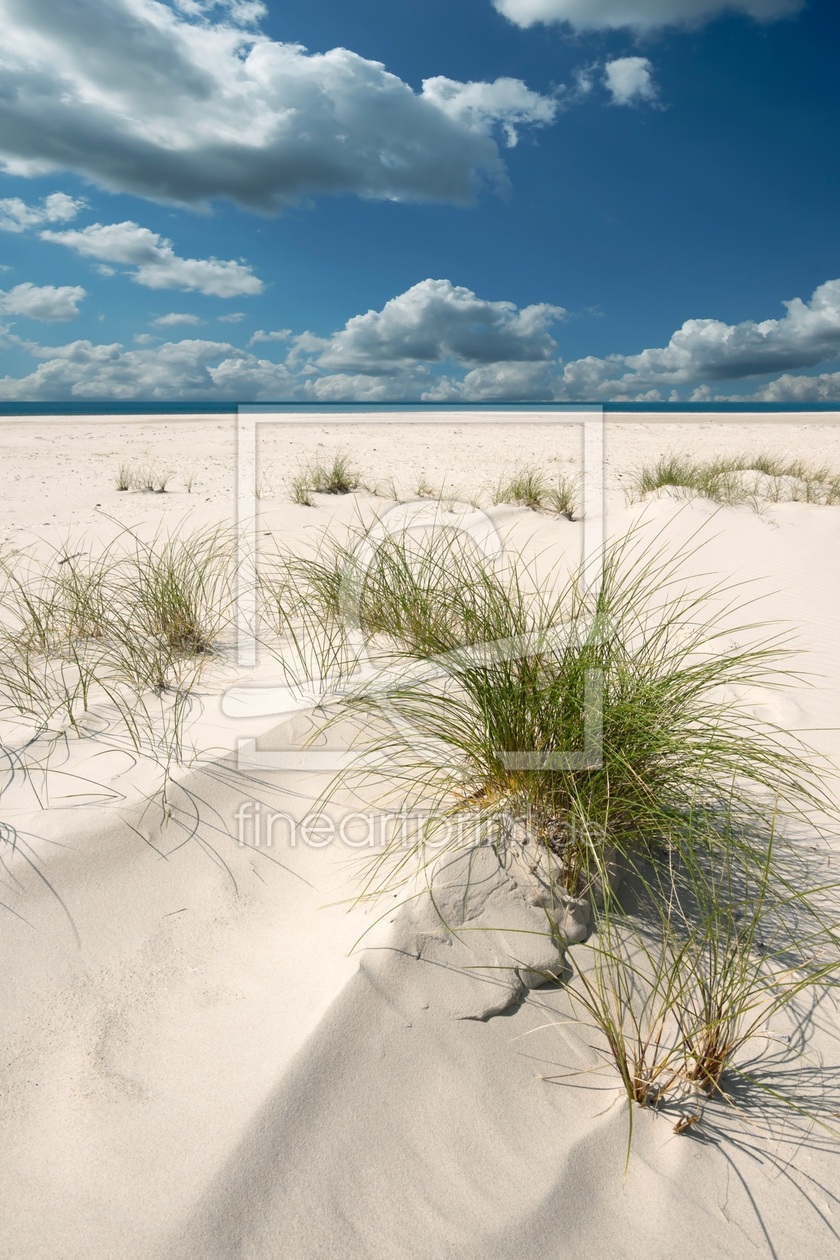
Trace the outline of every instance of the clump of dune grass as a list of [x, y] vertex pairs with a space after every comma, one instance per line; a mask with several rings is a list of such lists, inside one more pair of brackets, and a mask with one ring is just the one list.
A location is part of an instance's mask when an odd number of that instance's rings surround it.
[[[595, 1023], [629, 1100], [648, 1107], [685, 1096], [728, 1100], [728, 1077], [738, 1077], [740, 1053], [778, 1013], [832, 984], [839, 960], [834, 888], [815, 886], [796, 834], [836, 807], [821, 783], [817, 758], [795, 735], [756, 717], [731, 697], [733, 689], [793, 684], [790, 637], [754, 622], [749, 588], [685, 577], [698, 542], [670, 548], [636, 530], [606, 547], [596, 581], [590, 564], [569, 573], [540, 574], [514, 556], [488, 555], [464, 533], [444, 526], [424, 535], [362, 531], [345, 543], [327, 542], [315, 555], [284, 560], [282, 609], [305, 608], [313, 624], [362, 643], [366, 669], [325, 697], [326, 722], [356, 720], [358, 760], [348, 776], [360, 796], [389, 792], [389, 807], [423, 820], [415, 845], [398, 844], [371, 860], [360, 895], [377, 897], [396, 888], [451, 850], [491, 842], [501, 855], [517, 843], [530, 870], [540, 874], [558, 904], [567, 896], [589, 900], [595, 929], [589, 945], [572, 947], [576, 973], [569, 990], [572, 1002]], [[525, 840], [514, 842], [510, 819], [528, 818]], [[546, 912], [562, 945], [562, 932], [549, 899]]]
[[115, 488], [120, 491], [138, 490], [153, 493], [163, 493], [167, 490], [172, 474], [167, 470], [152, 464], [146, 464], [136, 467], [129, 463], [124, 462], [119, 465], [115, 478]]
[[603, 1035], [605, 1058], [616, 1070], [629, 1101], [643, 1107], [655, 1106], [681, 1081], [685, 1073], [685, 1049], [675, 1016], [683, 983], [682, 963], [687, 944], [664, 931], [659, 941], [651, 941], [647, 932], [618, 932], [609, 911], [602, 918], [598, 935], [574, 950], [575, 975], [566, 987], [573, 1007], [583, 1011]]
[[343, 495], [351, 493], [362, 486], [362, 474], [353, 464], [347, 451], [339, 450], [328, 461], [319, 456], [314, 458], [299, 471], [290, 481], [289, 488], [293, 502], [306, 506], [312, 506], [314, 502], [312, 498], [313, 493], [336, 495]]
[[296, 502], [304, 502], [305, 492], [335, 495], [343, 495], [351, 493], [360, 487], [362, 482], [362, 474], [353, 464], [347, 451], [339, 450], [328, 461], [319, 456], [312, 459], [292, 482], [292, 491]]
[[570, 520], [575, 520], [578, 511], [579, 487], [575, 479], [562, 476], [558, 477], [557, 483], [549, 486], [546, 504], [547, 509], [565, 516]]
[[574, 480], [560, 476], [555, 484], [539, 469], [524, 466], [517, 469], [507, 480], [501, 479], [493, 495], [493, 505], [512, 504], [534, 510], [552, 511], [573, 519], [576, 510], [577, 488]]
[[314, 506], [314, 501], [312, 497], [312, 490], [307, 476], [303, 473], [292, 478], [289, 488], [292, 501], [296, 504], [303, 506]]
[[165, 493], [172, 475], [165, 469], [150, 464], [142, 466], [135, 471], [132, 478], [132, 484], [133, 488], [152, 493]]
[[215, 527], [190, 534], [157, 538], [148, 544], [135, 535], [131, 553], [124, 566], [128, 586], [123, 585], [123, 599], [118, 602], [123, 630], [133, 629], [133, 636], [123, 632], [122, 642], [137, 642], [154, 649], [149, 659], [165, 662], [163, 670], [155, 667], [155, 688], [162, 690], [178, 661], [210, 654], [232, 615], [233, 593], [231, 584], [232, 540], [229, 531]]
[[26, 554], [4, 559], [0, 568], [2, 591], [2, 625], [0, 629], [0, 704], [22, 715], [37, 718], [45, 727], [59, 717], [74, 729], [78, 729], [78, 714], [86, 708], [95, 679], [94, 649], [103, 642], [108, 603], [105, 586], [111, 563], [107, 550], [94, 561], [85, 553], [76, 553], [67, 548], [58, 550], [42, 564]]
[[630, 493], [639, 499], [664, 488], [689, 497], [703, 497], [718, 503], [734, 506], [745, 504], [756, 506], [763, 500], [775, 502], [800, 501], [830, 506], [840, 503], [840, 474], [835, 473], [827, 466], [810, 464], [798, 459], [792, 460], [766, 455], [723, 457], [708, 461], [696, 460], [688, 456], [668, 454], [651, 466], [644, 467], [635, 474]]
[[[346, 543], [327, 535], [313, 555], [279, 553], [263, 568], [262, 589], [281, 630], [306, 612], [314, 622], [331, 623], [348, 633], [360, 632], [372, 647], [381, 639], [381, 648], [410, 656], [428, 657], [458, 644], [463, 632], [463, 599], [471, 572], [467, 563], [468, 552], [452, 544], [457, 534], [445, 529], [418, 543], [411, 535], [378, 538], [364, 529], [352, 534]], [[418, 581], [418, 558], [424, 567], [422, 579]]]
[[396, 481], [393, 475], [389, 475], [387, 478], [373, 484], [368, 484], [364, 487], [371, 493], [379, 497], [390, 499], [397, 503], [402, 502], [400, 491]]
[[[644, 1082], [685, 1082], [689, 1023], [660, 1059], [660, 1021], [673, 1027], [677, 995], [706, 936], [673, 920], [659, 945], [648, 940], [644, 970], [656, 981], [647, 1008], [637, 1016], [621, 985], [638, 988], [639, 978], [627, 968], [620, 935], [606, 939], [603, 924], [618, 924], [620, 874], [652, 863], [650, 918], [656, 924], [675, 896], [696, 905], [699, 874], [720, 864], [738, 872], [742, 883], [764, 869], [770, 838], [780, 818], [797, 825], [830, 805], [808, 749], [790, 733], [763, 722], [727, 697], [730, 687], [787, 684], [790, 641], [745, 619], [750, 591], [686, 579], [682, 571], [696, 544], [671, 550], [634, 532], [606, 549], [599, 584], [583, 569], [547, 578], [513, 557], [487, 554], [461, 531], [443, 526], [421, 536], [362, 529], [345, 542], [327, 539], [314, 555], [285, 557], [274, 589], [279, 628], [303, 662], [308, 629], [325, 720], [356, 723], [357, 762], [339, 777], [379, 804], [421, 820], [411, 845], [400, 841], [371, 858], [359, 896], [376, 898], [401, 886], [446, 852], [491, 841], [502, 854], [510, 843], [509, 819], [528, 817], [528, 848], [522, 855], [560, 902], [568, 895], [590, 902], [602, 945], [593, 991], [578, 988], [596, 1011], [600, 993], [609, 1004], [610, 1038], [625, 1061], [616, 1065], [626, 1082], [633, 1062], [637, 1102]], [[794, 894], [800, 872], [788, 868], [784, 843], [774, 847], [772, 877], [781, 897]]]
[[548, 494], [548, 483], [543, 473], [537, 469], [529, 467], [520, 467], [506, 480], [500, 480], [493, 496], [493, 504], [509, 503], [535, 510], [543, 507]]
[[685, 1060], [685, 1079], [707, 1096], [728, 1099], [726, 1080], [738, 1081], [738, 1057], [744, 1046], [767, 1028], [769, 1021], [803, 996], [834, 986], [840, 960], [836, 882], [815, 884], [806, 861], [800, 861], [793, 879], [788, 855], [778, 859], [775, 834], [771, 831], [764, 850], [763, 863], [746, 869], [727, 852], [725, 860], [694, 873], [689, 886], [694, 904], [687, 906], [674, 896], [671, 904], [678, 904], [685, 936], [691, 941], [681, 973], [680, 998], [676, 1013]]
[[[761, 870], [777, 819], [801, 820], [831, 805], [805, 744], [728, 698], [732, 688], [785, 686], [797, 679], [788, 669], [793, 642], [781, 632], [765, 631], [749, 617], [750, 590], [685, 578], [683, 571], [697, 544], [668, 549], [659, 539], [651, 548], [636, 531], [607, 547], [596, 583], [588, 569], [546, 578], [516, 558], [486, 555], [468, 536], [444, 526], [427, 535], [360, 533], [345, 543], [327, 540], [314, 556], [284, 559], [277, 610], [307, 609], [312, 620], [358, 634], [381, 669], [336, 700], [340, 714], [357, 718], [364, 763], [357, 773], [375, 780], [381, 768], [402, 785], [406, 810], [422, 805], [431, 827], [463, 821], [457, 844], [488, 833], [504, 844], [504, 820], [528, 815], [533, 858], [558, 887], [576, 896], [595, 890], [609, 904], [613, 869], [665, 855], [691, 872], [716, 858]], [[777, 861], [773, 873], [794, 886]]]
[[348, 453], [344, 451], [338, 451], [328, 463], [317, 459], [311, 464], [309, 472], [312, 488], [315, 492], [336, 495], [349, 494], [360, 487], [362, 479], [361, 472], [354, 466]]
[[414, 492], [417, 499], [433, 499], [441, 497], [439, 493], [428, 479], [424, 472], [419, 478]]
[[109, 705], [136, 747], [142, 742], [142, 728], [151, 733], [158, 704], [150, 706], [148, 696], [169, 694], [168, 718], [176, 718], [171, 740], [178, 744], [189, 695], [205, 662], [230, 623], [233, 598], [231, 581], [232, 543], [224, 530], [208, 530], [145, 541], [130, 531], [123, 531], [114, 542], [96, 552], [60, 550], [42, 560], [24, 554], [6, 558], [0, 568], [2, 591], [2, 623], [0, 627], [0, 710], [32, 722], [37, 732], [53, 730], [58, 721], [81, 734], [81, 724], [93, 701]]
[[[713, 845], [716, 812], [741, 811], [744, 836], [762, 817], [761, 793], [779, 795], [794, 806], [823, 798], [803, 750], [786, 733], [717, 698], [723, 687], [785, 681], [786, 641], [777, 635], [731, 649], [732, 638], [754, 628], [737, 620], [737, 591], [719, 587], [708, 592], [679, 579], [679, 565], [687, 553], [652, 556], [628, 538], [609, 548], [595, 594], [579, 572], [554, 589], [517, 561], [489, 561], [445, 529], [428, 541], [391, 537], [374, 546], [361, 567], [342, 549], [292, 565], [288, 578], [324, 618], [349, 618], [377, 651], [390, 651], [400, 667], [344, 700], [370, 738], [365, 753], [416, 784], [416, 799], [433, 797], [439, 815], [471, 817], [479, 827], [489, 816], [528, 809], [547, 839], [544, 856], [568, 891], [577, 892], [603, 871], [608, 854], [646, 850], [653, 843], [678, 843], [689, 818], [695, 834], [701, 807]], [[376, 723], [384, 714], [396, 719], [397, 730]]]

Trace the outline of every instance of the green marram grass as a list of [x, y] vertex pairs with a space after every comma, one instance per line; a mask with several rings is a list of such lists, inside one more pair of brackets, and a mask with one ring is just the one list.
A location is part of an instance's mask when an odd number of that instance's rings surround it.
[[45, 560], [25, 552], [5, 557], [0, 567], [0, 714], [27, 722], [35, 736], [70, 730], [83, 734], [86, 714], [94, 703], [105, 703], [137, 751], [160, 753], [160, 738], [155, 732], [161, 718], [170, 731], [166, 757], [177, 759], [191, 693], [204, 666], [231, 625], [233, 538], [229, 531], [214, 528], [144, 539], [130, 530], [122, 530], [110, 544], [95, 551], [67, 547], [48, 554]]
[[[471, 817], [481, 829], [489, 817], [529, 810], [566, 887], [575, 893], [598, 875], [609, 853], [646, 851], [653, 842], [677, 843], [688, 826], [696, 836], [701, 818], [714, 844], [718, 817], [737, 815], [745, 849], [778, 799], [795, 811], [823, 803], [824, 795], [803, 747], [781, 730], [754, 720], [749, 711], [720, 696], [729, 687], [786, 683], [789, 643], [781, 633], [763, 637], [739, 588], [705, 588], [680, 576], [691, 547], [655, 555], [633, 534], [608, 548], [596, 591], [579, 571], [559, 583], [545, 580], [511, 557], [487, 561], [459, 533], [443, 528], [422, 540], [404, 536], [326, 544], [317, 556], [286, 561], [283, 605], [361, 634], [371, 654], [388, 662], [388, 669], [341, 699], [342, 715], [355, 715], [365, 739], [364, 760], [368, 767], [389, 766], [405, 787], [407, 808], [433, 800], [432, 817]], [[599, 756], [590, 766], [567, 754], [585, 749], [597, 716]]]
[[147, 492], [164, 493], [171, 479], [172, 474], [167, 470], [152, 464], [146, 464], [139, 466], [135, 466], [128, 462], [123, 462], [118, 467], [114, 480], [115, 488], [120, 491], [138, 490]]
[[770, 456], [765, 454], [722, 457], [705, 461], [668, 453], [652, 465], [643, 467], [634, 476], [629, 493], [637, 500], [664, 488], [691, 497], [703, 497], [718, 503], [733, 506], [748, 504], [758, 509], [762, 501], [779, 502], [802, 502], [831, 506], [840, 503], [840, 475], [826, 465], [811, 464], [802, 460]]
[[354, 464], [348, 452], [339, 449], [331, 458], [317, 456], [312, 459], [290, 481], [290, 491], [293, 502], [307, 506], [313, 506], [312, 493], [346, 495], [362, 487], [362, 473]]
[[[590, 899], [595, 929], [588, 945], [573, 947], [572, 1003], [599, 1027], [607, 1053], [633, 1105], [656, 1106], [671, 1095], [724, 1099], [743, 1047], [763, 1032], [768, 1020], [810, 993], [832, 987], [839, 960], [835, 887], [817, 885], [794, 834], [836, 810], [821, 781], [819, 762], [803, 742], [732, 699], [733, 689], [790, 685], [793, 644], [787, 635], [754, 619], [750, 589], [684, 576], [698, 539], [670, 548], [635, 531], [606, 547], [598, 583], [587, 569], [548, 579], [514, 557], [487, 558], [462, 535], [444, 527], [426, 536], [359, 534], [345, 543], [326, 540], [317, 554], [284, 561], [282, 607], [305, 609], [312, 622], [340, 634], [364, 644], [367, 677], [338, 676], [328, 720], [356, 719], [359, 761], [350, 775], [356, 792], [377, 800], [387, 784], [390, 806], [426, 816], [417, 844], [377, 855], [368, 870], [362, 896], [394, 891], [449, 848], [510, 843], [509, 818], [528, 819], [529, 861], [541, 867], [558, 894]], [[586, 751], [592, 728], [594, 706], [599, 747]]]
[[548, 490], [548, 483], [544, 474], [538, 469], [527, 467], [520, 467], [506, 480], [501, 478], [493, 497], [494, 504], [509, 503], [535, 510], [543, 508]]
[[509, 476], [499, 480], [492, 499], [494, 505], [512, 504], [536, 511], [543, 510], [565, 515], [571, 519], [575, 516], [578, 488], [574, 480], [561, 476], [554, 482], [538, 468], [521, 466]]

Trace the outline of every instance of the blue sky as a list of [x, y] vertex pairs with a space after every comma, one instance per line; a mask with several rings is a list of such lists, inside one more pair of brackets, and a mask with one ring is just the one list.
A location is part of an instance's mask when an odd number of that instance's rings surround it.
[[833, 0], [368, 0], [0, 0], [0, 58], [0, 398], [15, 400], [553, 400], [562, 401], [750, 399], [799, 402], [840, 400], [840, 100], [834, 86], [840, 19]]

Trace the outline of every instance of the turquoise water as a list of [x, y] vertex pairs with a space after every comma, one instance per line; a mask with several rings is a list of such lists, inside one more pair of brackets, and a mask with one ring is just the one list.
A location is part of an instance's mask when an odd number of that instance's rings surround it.
[[[151, 402], [45, 402], [31, 403], [4, 401], [0, 403], [0, 416], [34, 416], [159, 415], [176, 416], [236, 414], [239, 405], [234, 402], [203, 402], [199, 401]], [[562, 404], [549, 402], [451, 403], [350, 403], [281, 402], [266, 404], [243, 404], [249, 408], [291, 413], [370, 413], [399, 411], [414, 412], [447, 412], [538, 411], [547, 413], [594, 406], [586, 403]], [[665, 413], [690, 415], [701, 413], [737, 414], [741, 413], [774, 414], [823, 413], [840, 412], [840, 401], [833, 403], [671, 403], [605, 403], [602, 408], [606, 414]]]

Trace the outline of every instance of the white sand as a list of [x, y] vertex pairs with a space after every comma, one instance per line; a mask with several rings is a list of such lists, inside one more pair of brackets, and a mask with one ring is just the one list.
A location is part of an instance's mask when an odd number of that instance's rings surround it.
[[[252, 1260], [541, 1259], [604, 1254], [633, 1258], [831, 1255], [840, 1240], [840, 1142], [757, 1089], [735, 1110], [709, 1103], [701, 1125], [678, 1137], [668, 1117], [637, 1111], [629, 1169], [625, 1177], [628, 1111], [613, 1072], [600, 1066], [593, 1030], [571, 1021], [563, 992], [524, 990], [508, 963], [550, 966], [550, 943], [515, 934], [537, 922], [519, 884], [484, 869], [471, 885], [471, 925], [495, 930], [449, 939], [425, 904], [349, 908], [363, 855], [344, 845], [290, 845], [279, 825], [272, 848], [238, 845], [237, 811], [245, 800], [301, 818], [329, 781], [329, 774], [286, 768], [245, 771], [219, 750], [181, 776], [170, 820], [141, 799], [150, 782], [128, 755], [74, 739], [46, 785], [16, 776], [1, 800], [0, 907], [3, 1174], [0, 1255], [9, 1259]], [[810, 738], [840, 768], [840, 508], [772, 503], [761, 513], [667, 499], [630, 507], [620, 487], [629, 470], [671, 449], [703, 456], [765, 451], [840, 465], [840, 417], [622, 418], [607, 422], [607, 532], [617, 533], [641, 518], [676, 542], [703, 525], [710, 539], [697, 568], [735, 579], [762, 578], [760, 619], [792, 621], [818, 685], [750, 699], [759, 711], [790, 729], [813, 728]], [[0, 508], [0, 547], [110, 536], [116, 520], [144, 527], [233, 520], [236, 493], [233, 420], [99, 419], [2, 421], [0, 431], [5, 493]], [[319, 499], [314, 509], [290, 504], [283, 485], [305, 457], [346, 446], [376, 482], [391, 478], [408, 495], [421, 475], [453, 492], [480, 496], [519, 461], [580, 470], [580, 431], [541, 424], [343, 424], [331, 418], [261, 429], [259, 507], [265, 527], [296, 541], [387, 504], [382, 499]], [[825, 1000], [800, 1024], [775, 1029], [790, 1040], [754, 1046], [763, 1083], [831, 1123], [840, 1106], [840, 1048], [836, 1009]], [[253, 718], [242, 723], [226, 716], [218, 693], [238, 677], [234, 667], [209, 674], [194, 737], [207, 748], [233, 748], [237, 735], [265, 734], [261, 747], [292, 744], [307, 719]], [[582, 526], [501, 507], [490, 515], [534, 549], [576, 554]], [[118, 493], [112, 476], [122, 461], [149, 462], [173, 472], [167, 494]]]

